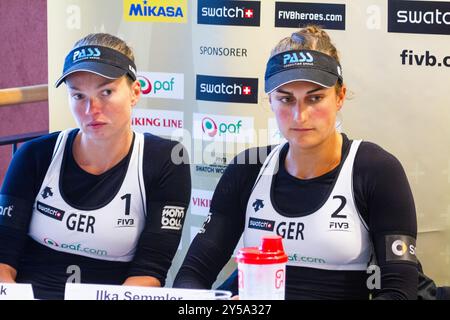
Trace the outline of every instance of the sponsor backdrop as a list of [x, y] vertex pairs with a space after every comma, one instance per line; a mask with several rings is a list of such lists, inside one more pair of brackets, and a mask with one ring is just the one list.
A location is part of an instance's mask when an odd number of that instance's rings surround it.
[[[53, 83], [60, 75], [65, 55], [77, 39], [91, 32], [108, 32], [124, 38], [135, 50], [136, 62], [143, 95], [133, 115], [133, 127], [140, 132], [149, 132], [182, 141], [189, 151], [192, 165], [193, 190], [190, 208], [178, 253], [168, 277], [168, 286], [172, 282], [193, 236], [199, 231], [207, 216], [212, 193], [226, 165], [235, 154], [251, 146], [279, 143], [281, 137], [263, 89], [265, 64], [271, 49], [281, 37], [288, 36], [301, 25], [312, 23], [320, 24], [328, 30], [341, 54], [344, 77], [350, 92], [339, 119], [339, 129], [351, 137], [376, 142], [399, 158], [405, 169], [413, 191], [417, 208], [419, 231], [417, 253], [427, 273], [441, 285], [450, 285], [450, 101], [448, 93], [450, 78], [450, 1], [344, 0], [289, 1], [149, 0], [95, 0], [48, 0], [49, 82]], [[50, 130], [59, 130], [75, 126], [67, 104], [66, 89], [50, 87]], [[235, 266], [231, 259], [218, 282]]]

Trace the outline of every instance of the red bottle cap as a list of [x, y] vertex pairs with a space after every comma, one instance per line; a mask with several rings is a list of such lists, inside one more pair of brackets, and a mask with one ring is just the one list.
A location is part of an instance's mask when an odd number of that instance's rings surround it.
[[279, 236], [263, 236], [260, 247], [249, 247], [240, 249], [236, 258], [236, 262], [240, 263], [249, 264], [272, 264], [283, 263], [287, 262], [288, 258], [284, 251], [282, 242], [282, 238]]

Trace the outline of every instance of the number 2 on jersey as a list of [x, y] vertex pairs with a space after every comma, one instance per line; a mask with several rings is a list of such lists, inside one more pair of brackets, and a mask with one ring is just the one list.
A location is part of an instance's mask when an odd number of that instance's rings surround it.
[[341, 200], [341, 203], [337, 210], [330, 216], [333, 218], [347, 218], [347, 216], [345, 215], [339, 215], [339, 213], [345, 206], [347, 201], [345, 197], [337, 195], [338, 196], [334, 196], [333, 199], [337, 199]]

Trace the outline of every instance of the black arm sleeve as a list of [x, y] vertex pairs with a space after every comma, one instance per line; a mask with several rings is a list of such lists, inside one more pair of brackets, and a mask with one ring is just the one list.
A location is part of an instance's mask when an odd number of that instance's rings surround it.
[[[171, 265], [181, 238], [182, 228], [190, 199], [191, 189], [190, 169], [186, 151], [181, 144], [149, 135], [146, 135], [146, 139], [144, 151], [144, 181], [146, 189], [147, 205], [147, 214], [146, 225], [140, 237], [136, 253], [129, 270], [128, 276], [152, 276], [158, 279], [164, 287], [167, 273]], [[169, 216], [176, 211], [174, 219], [175, 227], [165, 229]], [[184, 161], [178, 164], [173, 161], [172, 156], [173, 149]]]
[[[363, 195], [359, 195], [367, 201], [359, 201], [356, 194], [358, 207], [362, 213], [366, 213], [365, 219], [368, 223], [369, 228], [374, 247], [377, 264], [380, 268], [381, 274], [381, 289], [374, 292], [373, 299], [417, 299], [418, 275], [415, 254], [415, 241], [417, 233], [417, 227], [415, 207], [412, 193], [406, 175], [400, 162], [393, 156], [376, 145], [367, 142], [362, 144], [356, 158], [355, 165], [356, 184], [355, 189], [362, 190]], [[402, 239], [410, 239], [404, 241], [406, 251], [402, 257], [392, 254], [392, 243], [389, 239], [395, 238]]]
[[210, 213], [200, 232], [194, 239], [190, 246], [184, 261], [174, 281], [174, 287], [187, 288], [211, 288], [219, 273], [230, 258], [237, 244], [244, 229], [246, 206], [253, 186], [263, 161], [269, 152], [267, 148], [256, 148], [247, 150], [240, 154], [228, 165], [215, 190], [211, 204]]
[[2, 210], [7, 215], [0, 216], [0, 263], [4, 263], [16, 268], [21, 254], [26, 242], [29, 223], [31, 216], [33, 204], [51, 160], [52, 153], [58, 133], [54, 133], [28, 142], [22, 145], [15, 154], [7, 171], [0, 193], [0, 207], [10, 208], [8, 211]]

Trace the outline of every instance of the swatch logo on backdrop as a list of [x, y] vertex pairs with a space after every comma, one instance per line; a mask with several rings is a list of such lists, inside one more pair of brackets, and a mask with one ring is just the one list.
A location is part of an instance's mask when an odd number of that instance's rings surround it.
[[144, 22], [158, 22], [181, 23], [187, 23], [187, 0], [123, 0], [123, 13], [125, 21]]
[[258, 93], [258, 78], [245, 78], [225, 77], [217, 76], [197, 75], [196, 99], [200, 100], [225, 102], [246, 103], [257, 103]]
[[407, 33], [430, 34], [443, 34], [450, 35], [450, 2], [426, 1], [408, 1], [388, 0], [388, 32]]
[[143, 97], [148, 98], [156, 98], [179, 99], [184, 99], [184, 74], [170, 73], [148, 72], [140, 72], [137, 77], [137, 79], [141, 85], [141, 92]]
[[230, 1], [208, 0], [198, 0], [198, 5], [197, 20], [198, 24], [219, 25], [250, 26], [260, 26], [260, 1]]
[[314, 24], [319, 25], [326, 29], [345, 30], [345, 10], [346, 8], [344, 4], [303, 3], [283, 2], [275, 2], [275, 27], [279, 27], [296, 28], [303, 27], [309, 24]]

